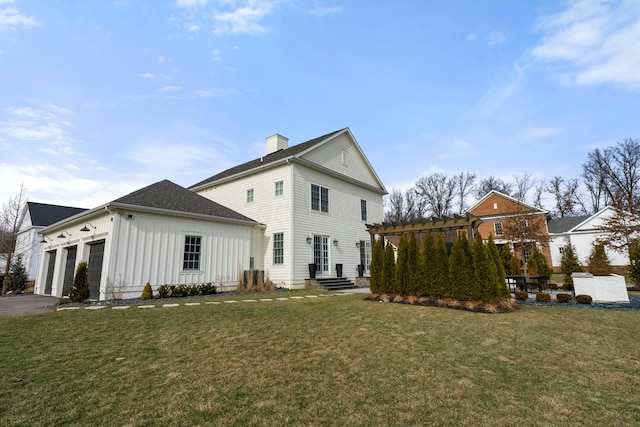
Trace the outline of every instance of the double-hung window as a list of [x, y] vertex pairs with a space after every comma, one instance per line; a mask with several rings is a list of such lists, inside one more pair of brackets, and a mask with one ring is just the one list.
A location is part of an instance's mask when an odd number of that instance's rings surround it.
[[329, 199], [329, 189], [313, 184], [311, 186], [311, 209], [314, 210], [328, 213]]
[[366, 200], [361, 200], [361, 204], [360, 202], [361, 208], [361, 219], [362, 221], [366, 221], [367, 219], [367, 205]]
[[191, 236], [187, 235], [185, 238], [185, 242], [183, 264], [183, 270], [196, 270], [200, 269], [201, 245], [201, 236]]
[[252, 203], [254, 200], [254, 189], [252, 188], [250, 189], [248, 189], [246, 195], [246, 199], [247, 203]]
[[273, 264], [284, 264], [284, 233], [275, 233], [273, 236]]
[[494, 228], [495, 236], [503, 236], [503, 229], [502, 222], [495, 222], [494, 224]]
[[283, 181], [278, 181], [276, 182], [275, 183], [275, 196], [280, 196], [284, 194], [284, 186]]

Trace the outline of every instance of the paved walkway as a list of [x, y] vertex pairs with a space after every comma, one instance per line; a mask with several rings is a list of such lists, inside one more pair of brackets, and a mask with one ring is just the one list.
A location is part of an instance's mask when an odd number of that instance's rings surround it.
[[30, 294], [25, 294], [21, 295], [12, 295], [0, 297], [0, 316], [9, 316], [31, 314], [50, 312], [52, 307], [57, 304], [59, 298], [55, 297]]

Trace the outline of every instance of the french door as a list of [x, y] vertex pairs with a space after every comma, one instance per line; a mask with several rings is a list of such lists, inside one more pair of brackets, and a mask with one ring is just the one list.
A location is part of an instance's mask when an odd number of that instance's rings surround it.
[[326, 275], [330, 273], [329, 250], [329, 236], [323, 235], [313, 235], [313, 259], [316, 266], [316, 274], [321, 275]]

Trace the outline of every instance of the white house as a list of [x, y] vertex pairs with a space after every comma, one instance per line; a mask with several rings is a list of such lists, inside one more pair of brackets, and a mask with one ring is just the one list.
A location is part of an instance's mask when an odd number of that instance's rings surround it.
[[[548, 222], [548, 229], [550, 237], [550, 248], [552, 261], [552, 265], [556, 270], [561, 267], [562, 252], [564, 247], [568, 244], [573, 245], [576, 251], [576, 254], [581, 264], [586, 265], [592, 250], [593, 244], [597, 243], [599, 237], [603, 237], [603, 232], [597, 228], [602, 225], [606, 219], [615, 213], [615, 209], [609, 206], [592, 215], [564, 218], [550, 219]], [[625, 270], [629, 263], [628, 254], [622, 254], [612, 250], [605, 246], [605, 251], [610, 261], [612, 266]]]
[[196, 284], [209, 283], [226, 285], [237, 284], [239, 271], [249, 269], [254, 259], [260, 269], [262, 240], [264, 226], [248, 217], [198, 195], [165, 179], [91, 210], [84, 211], [41, 230], [43, 245], [40, 266], [38, 270], [35, 293], [58, 296], [67, 295], [71, 289], [74, 273], [80, 261], [88, 261], [90, 299], [109, 299], [119, 292], [123, 298], [139, 297], [145, 284], [150, 282], [154, 290], [162, 284]]
[[383, 222], [383, 197], [387, 191], [349, 129], [345, 128], [303, 143], [289, 147], [287, 138], [277, 134], [267, 138], [267, 149], [264, 156], [224, 171], [191, 186], [190, 190], [265, 224], [264, 238], [258, 251], [261, 255], [265, 272], [275, 284], [291, 288], [303, 287], [306, 279], [310, 277], [310, 264], [315, 265], [316, 278], [337, 276], [340, 264], [344, 278], [355, 278], [358, 274], [358, 266], [362, 265], [367, 275], [371, 256], [371, 243], [366, 224]]
[[26, 202], [21, 214], [19, 221], [20, 226], [16, 238], [16, 245], [14, 256], [22, 255], [25, 268], [28, 274], [28, 280], [35, 280], [37, 273], [41, 250], [41, 237], [38, 233], [45, 227], [85, 211], [86, 209], [80, 208], [39, 203], [31, 202]]

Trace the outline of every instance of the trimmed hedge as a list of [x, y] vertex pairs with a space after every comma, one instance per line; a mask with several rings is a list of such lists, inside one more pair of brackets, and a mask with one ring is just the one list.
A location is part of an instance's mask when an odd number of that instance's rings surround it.
[[525, 301], [527, 300], [529, 295], [528, 294], [527, 292], [517, 291], [519, 292], [515, 292], [515, 296], [516, 300]]
[[558, 293], [556, 296], [557, 301], [560, 303], [570, 303], [572, 300], [572, 295], [567, 293]]
[[551, 302], [551, 295], [546, 293], [539, 293], [537, 294], [536, 295], [536, 301], [539, 302]]
[[199, 296], [216, 294], [217, 292], [216, 286], [211, 283], [205, 283], [207, 284], [191, 285], [163, 285], [158, 288], [158, 294], [160, 298], [172, 298], [190, 296]]
[[576, 296], [576, 302], [579, 304], [586, 304], [591, 305], [592, 303], [592, 298], [590, 295], [582, 294], [581, 294]]

